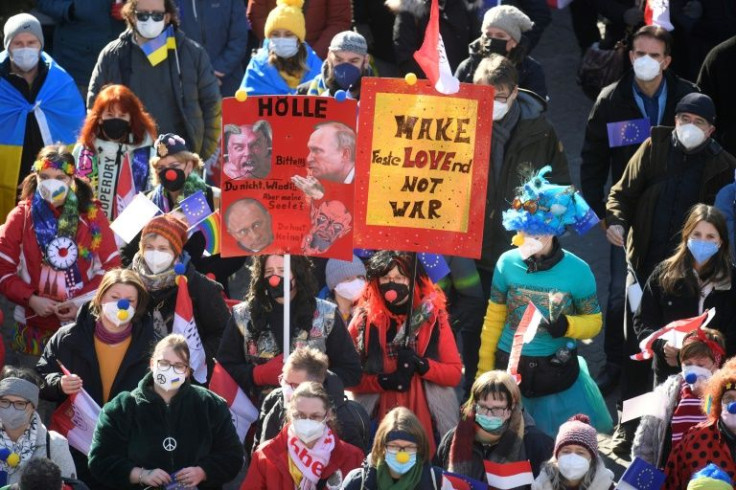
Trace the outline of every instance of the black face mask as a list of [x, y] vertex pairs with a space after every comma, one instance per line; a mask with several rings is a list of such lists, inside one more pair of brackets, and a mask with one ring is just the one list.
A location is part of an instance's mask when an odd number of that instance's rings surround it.
[[390, 305], [396, 305], [402, 302], [409, 294], [409, 289], [407, 285], [394, 282], [387, 282], [389, 283], [379, 284], [379, 289], [386, 303]]
[[119, 118], [103, 119], [102, 122], [102, 129], [104, 133], [109, 139], [117, 141], [122, 139], [127, 136], [130, 130], [130, 124], [127, 120]]
[[186, 175], [183, 170], [176, 168], [161, 169], [157, 175], [162, 186], [168, 191], [173, 192], [177, 192], [184, 186], [186, 179]]
[[284, 296], [284, 282], [282, 276], [273, 275], [263, 279], [267, 280], [266, 281], [266, 286], [268, 294], [274, 299], [283, 298]]
[[494, 38], [484, 38], [483, 45], [483, 49], [485, 53], [493, 53], [498, 54], [502, 56], [507, 56], [507, 49], [506, 51], [507, 40], [500, 39]]

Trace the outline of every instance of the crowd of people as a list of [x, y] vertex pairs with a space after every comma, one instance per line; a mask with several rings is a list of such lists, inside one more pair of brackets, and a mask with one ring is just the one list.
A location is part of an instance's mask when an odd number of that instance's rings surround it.
[[[444, 256], [450, 273], [434, 282], [414, 252], [358, 249], [348, 261], [261, 253], [274, 239], [270, 215], [253, 199], [236, 200], [224, 211], [222, 226], [249, 256], [232, 258], [209, 254], [203, 231], [193, 231], [179, 211], [182, 201], [200, 192], [212, 211], [221, 208], [219, 184], [226, 179], [265, 178], [271, 170], [272, 130], [267, 121], [222, 127], [222, 99], [237, 95], [338, 96], [360, 99], [363, 77], [425, 76], [414, 58], [430, 19], [430, 0], [191, 0], [35, 0], [0, 7], [4, 50], [0, 54], [0, 292], [7, 304], [3, 345], [8, 347], [0, 377], [0, 488], [190, 488], [401, 490], [472, 488], [555, 490], [610, 490], [617, 480], [599, 450], [599, 435], [614, 432], [611, 450], [626, 461], [636, 458], [663, 472], [663, 489], [732, 488], [736, 479], [736, 172], [736, 105], [732, 93], [736, 55], [736, 9], [729, 0], [670, 0], [670, 22], [646, 26], [643, 7], [633, 0], [572, 0], [570, 11], [584, 71], [596, 57], [617, 57], [615, 82], [594, 87], [595, 101], [584, 129], [579, 190], [573, 186], [568, 156], [547, 114], [552, 103], [543, 66], [532, 54], [551, 18], [547, 0], [439, 0], [439, 27], [449, 64], [460, 82], [494, 87], [492, 136], [480, 258]], [[611, 245], [607, 305], [599, 305], [596, 279], [588, 262], [562, 247], [561, 236], [581, 236], [600, 225]], [[308, 175], [294, 184], [305, 189], [319, 177], [350, 185], [356, 178], [355, 152], [345, 151], [345, 172], [331, 176], [313, 154], [344, 128], [320, 125], [310, 137]], [[57, 413], [82, 395], [101, 408], [88, 446], [62, 435]], [[144, 194], [162, 211], [125, 244], [109, 225], [130, 205], [118, 189]], [[229, 401], [208, 389], [219, 367], [260, 413], [245, 436], [235, 426]], [[619, 402], [651, 392], [662, 408], [623, 423], [612, 417], [603, 398], [619, 387]], [[577, 346], [601, 334], [605, 341], [606, 366], [594, 377]], [[182, 289], [188, 293], [199, 351], [175, 328]], [[678, 335], [660, 335], [673, 322], [707, 316], [709, 323]], [[540, 325], [520, 347], [532, 310]], [[244, 294], [231, 279], [247, 277]]]

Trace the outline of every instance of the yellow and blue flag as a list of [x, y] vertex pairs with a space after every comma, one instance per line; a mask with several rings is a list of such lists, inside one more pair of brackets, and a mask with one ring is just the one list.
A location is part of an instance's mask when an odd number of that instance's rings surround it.
[[167, 58], [169, 49], [176, 50], [176, 41], [173, 27], [170, 25], [157, 37], [141, 45], [141, 48], [146, 55], [152, 66], [156, 66]]

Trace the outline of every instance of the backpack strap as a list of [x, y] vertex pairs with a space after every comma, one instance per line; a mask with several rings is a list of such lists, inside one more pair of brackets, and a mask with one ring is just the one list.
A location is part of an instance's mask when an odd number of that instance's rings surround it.
[[46, 455], [47, 459], [51, 459], [50, 450], [50, 433], [48, 429], [47, 428], [46, 435]]

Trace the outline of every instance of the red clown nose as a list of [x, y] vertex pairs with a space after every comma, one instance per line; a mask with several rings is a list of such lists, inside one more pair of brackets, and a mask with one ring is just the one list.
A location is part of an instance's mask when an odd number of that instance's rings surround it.
[[397, 296], [397, 292], [394, 290], [389, 290], [384, 294], [384, 298], [389, 302], [392, 302], [396, 300]]
[[165, 177], [168, 181], [172, 181], [176, 179], [177, 175], [175, 171], [172, 169], [170, 169], [166, 171], [164, 175]]
[[268, 280], [269, 284], [273, 287], [277, 287], [279, 283], [281, 278], [279, 276], [273, 275]]

